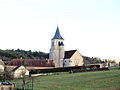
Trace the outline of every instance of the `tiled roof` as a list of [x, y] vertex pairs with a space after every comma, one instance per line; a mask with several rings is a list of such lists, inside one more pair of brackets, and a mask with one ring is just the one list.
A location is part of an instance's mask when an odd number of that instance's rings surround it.
[[68, 51], [65, 51], [65, 55], [64, 59], [67, 59], [72, 57], [72, 55], [78, 50], [72, 50]]
[[11, 62], [9, 61], [4, 61], [4, 64], [7, 65]]
[[57, 27], [56, 32], [53, 38], [54, 39], [63, 39], [61, 35], [60, 34], [59, 27]]
[[33, 67], [54, 67], [54, 63], [53, 60], [41, 60], [27, 59], [13, 59], [13, 61], [12, 59], [8, 65], [11, 66], [18, 66], [23, 65]]

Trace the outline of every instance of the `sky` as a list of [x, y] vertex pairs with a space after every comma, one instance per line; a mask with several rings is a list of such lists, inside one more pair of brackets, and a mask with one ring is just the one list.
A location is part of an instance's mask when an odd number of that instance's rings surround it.
[[0, 0], [0, 49], [19, 49], [36, 51], [40, 51], [48, 53], [51, 46], [51, 40], [53, 37], [55, 33], [58, 24], [62, 37], [64, 38], [65, 50], [72, 50], [77, 49], [82, 55], [87, 56], [93, 57], [108, 58], [116, 58], [120, 56], [120, 4], [120, 0]]

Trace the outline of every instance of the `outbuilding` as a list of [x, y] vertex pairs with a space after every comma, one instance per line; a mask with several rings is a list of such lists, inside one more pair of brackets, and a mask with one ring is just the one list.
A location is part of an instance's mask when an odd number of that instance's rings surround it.
[[16, 66], [12, 71], [13, 77], [16, 78], [21, 78], [25, 76], [29, 76], [29, 70], [27, 70], [25, 66], [21, 65], [20, 66]]

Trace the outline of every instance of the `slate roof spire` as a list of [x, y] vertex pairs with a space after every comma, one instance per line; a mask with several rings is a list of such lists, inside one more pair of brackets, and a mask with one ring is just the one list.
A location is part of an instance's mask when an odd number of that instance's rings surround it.
[[64, 40], [61, 35], [59, 29], [58, 25], [56, 31], [56, 32], [53, 38], [54, 39], [60, 39]]

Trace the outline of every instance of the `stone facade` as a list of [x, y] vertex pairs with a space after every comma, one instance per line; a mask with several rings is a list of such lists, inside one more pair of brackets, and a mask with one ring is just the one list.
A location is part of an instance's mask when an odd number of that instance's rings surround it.
[[52, 45], [51, 46], [49, 59], [52, 60], [54, 60], [55, 66], [56, 67], [62, 67], [63, 66], [62, 62], [63, 63], [64, 54], [65, 50], [64, 51], [64, 46], [60, 46], [59, 43], [63, 42], [63, 40], [55, 39], [53, 40], [52, 41]]
[[17, 67], [13, 69], [13, 77], [16, 78], [20, 78], [24, 76], [22, 75], [29, 75], [29, 71], [22, 65], [21, 66], [17, 66]]

